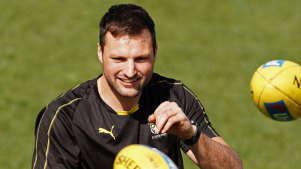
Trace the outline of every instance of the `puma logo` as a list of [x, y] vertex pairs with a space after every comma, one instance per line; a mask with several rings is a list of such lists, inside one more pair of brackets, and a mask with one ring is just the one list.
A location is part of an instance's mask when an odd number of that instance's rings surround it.
[[114, 124], [111, 129], [111, 131], [109, 131], [103, 128], [99, 128], [99, 133], [103, 133], [110, 134], [113, 138], [115, 141], [115, 135], [114, 137], [112, 130], [113, 132]]

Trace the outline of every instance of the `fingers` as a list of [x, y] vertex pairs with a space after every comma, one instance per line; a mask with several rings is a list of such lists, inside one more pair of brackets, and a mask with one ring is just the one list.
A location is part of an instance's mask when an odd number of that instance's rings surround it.
[[161, 103], [155, 111], [154, 114], [150, 115], [148, 119], [150, 122], [155, 123], [157, 129], [157, 133], [166, 133], [178, 135], [178, 136], [183, 135], [183, 132], [189, 127], [190, 123], [188, 119], [182, 110], [178, 105], [178, 103], [165, 101], [166, 102]]
[[157, 109], [156, 109], [154, 113], [156, 121], [156, 123], [155, 123], [158, 130], [158, 133], [161, 133], [165, 125], [169, 118], [176, 115], [176, 113], [174, 109], [175, 105], [171, 102], [166, 101], [159, 105]]
[[164, 133], [168, 131], [169, 131], [170, 134], [175, 134], [176, 132], [172, 130], [172, 126], [177, 122], [177, 119], [180, 119], [176, 116], [176, 115], [169, 118], [168, 119], [162, 129], [161, 132]]
[[153, 115], [152, 113], [148, 118], [148, 121], [154, 123], [156, 122], [156, 112], [158, 112], [159, 108], [160, 110], [162, 106], [163, 108], [167, 103], [168, 102], [164, 102], [160, 104], [155, 111]]
[[156, 119], [156, 118], [154, 114], [152, 114], [148, 117], [148, 121], [152, 123], [155, 123]]

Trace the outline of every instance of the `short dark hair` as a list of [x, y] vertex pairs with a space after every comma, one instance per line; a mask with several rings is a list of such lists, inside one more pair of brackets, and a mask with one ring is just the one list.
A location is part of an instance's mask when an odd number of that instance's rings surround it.
[[117, 36], [130, 35], [137, 35], [141, 33], [143, 29], [148, 29], [152, 37], [152, 44], [154, 52], [157, 44], [156, 41], [155, 29], [155, 25], [152, 19], [149, 15], [146, 10], [139, 6], [131, 4], [118, 4], [120, 5], [115, 5], [110, 7], [110, 8], [104, 15], [101, 20], [99, 24], [100, 32], [99, 39], [99, 43], [101, 47], [101, 48], [103, 52], [104, 46], [105, 41], [104, 43], [105, 36], [108, 31], [115, 37]]

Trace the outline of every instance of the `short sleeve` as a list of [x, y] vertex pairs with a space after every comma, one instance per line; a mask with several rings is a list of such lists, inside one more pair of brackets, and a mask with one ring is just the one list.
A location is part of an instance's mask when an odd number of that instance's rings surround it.
[[75, 139], [72, 132], [71, 117], [70, 113], [71, 109], [67, 103], [59, 106], [47, 106], [41, 111], [37, 117], [36, 121], [35, 130], [35, 145], [32, 162], [32, 168], [35, 169], [47, 168], [54, 169], [58, 169], [62, 168], [67, 169], [73, 169], [80, 168], [80, 165], [78, 157], [80, 152]]
[[[219, 135], [215, 129], [213, 127], [206, 112], [204, 107], [197, 97], [188, 87], [183, 84], [183, 94], [181, 104], [182, 108], [184, 112], [190, 120], [192, 120], [199, 124], [201, 128], [201, 132], [211, 138], [214, 137], [219, 136]], [[180, 145], [182, 149], [185, 153], [189, 150], [189, 147], [188, 146], [184, 144], [182, 140], [180, 140]]]

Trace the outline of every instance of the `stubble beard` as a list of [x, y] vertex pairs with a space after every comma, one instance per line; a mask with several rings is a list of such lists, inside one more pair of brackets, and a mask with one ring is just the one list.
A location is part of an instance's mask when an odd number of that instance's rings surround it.
[[[140, 93], [141, 95], [143, 88], [147, 85], [145, 84], [140, 84], [136, 87], [138, 88], [132, 88], [128, 89], [120, 84], [114, 83], [112, 80], [108, 79], [107, 78], [107, 82], [112, 91], [118, 96], [120, 97], [127, 98], [134, 98], [140, 96]], [[137, 92], [133, 93], [132, 93], [134, 91], [125, 91], [128, 90], [134, 90]], [[131, 94], [127, 93], [130, 92], [133, 94]]]

